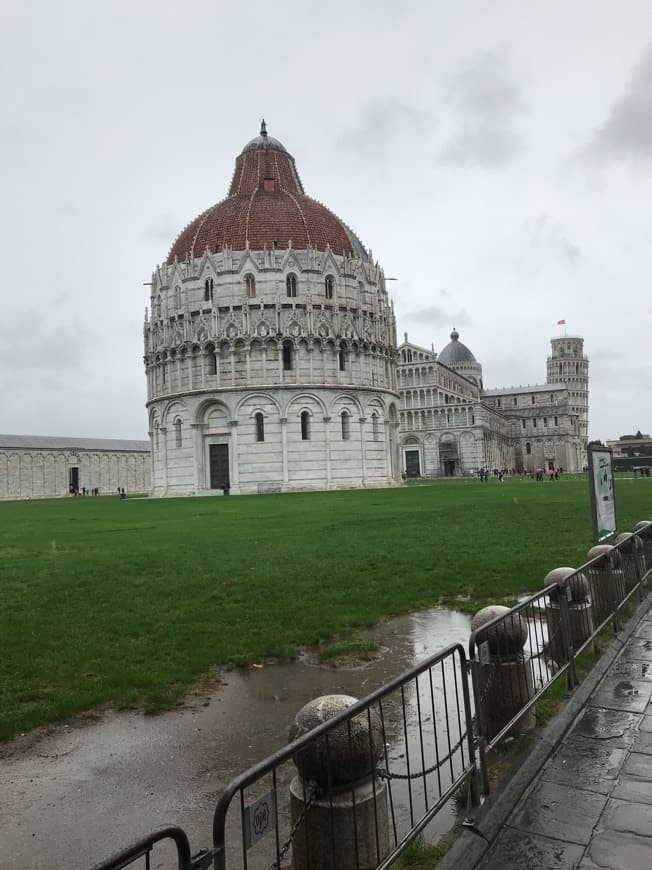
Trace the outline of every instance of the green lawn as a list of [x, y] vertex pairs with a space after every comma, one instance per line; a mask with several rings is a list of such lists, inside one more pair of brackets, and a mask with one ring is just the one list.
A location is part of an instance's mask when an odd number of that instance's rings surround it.
[[[523, 480], [453, 481], [385, 490], [170, 500], [73, 498], [64, 500], [0, 503], [0, 739], [107, 701], [125, 704], [143, 700], [149, 707], [169, 703], [213, 663], [244, 663], [287, 652], [293, 643], [310, 643], [393, 614], [465, 594], [480, 602], [538, 588], [550, 568], [583, 562], [592, 539], [586, 478], [565, 476], [558, 482]], [[620, 479], [616, 488], [622, 530], [629, 530], [637, 520], [652, 517], [652, 479]]]

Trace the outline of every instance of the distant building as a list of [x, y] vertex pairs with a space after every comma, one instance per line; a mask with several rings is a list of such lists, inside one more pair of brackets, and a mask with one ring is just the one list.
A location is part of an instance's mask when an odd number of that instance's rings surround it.
[[456, 476], [476, 473], [481, 469], [513, 469], [530, 472], [538, 468], [562, 468], [567, 471], [580, 471], [586, 463], [586, 443], [588, 428], [588, 361], [583, 352], [583, 339], [578, 337], [552, 338], [552, 353], [547, 362], [547, 384], [484, 390], [482, 367], [454, 329], [447, 344], [439, 354], [408, 342], [407, 334], [398, 349], [398, 379], [400, 399], [400, 427], [403, 468], [407, 476]]
[[150, 446], [148, 441], [15, 435], [0, 435], [0, 500], [60, 497], [79, 491], [99, 488], [100, 494], [115, 493], [119, 486], [127, 492], [149, 492], [151, 484], [150, 465]]
[[615, 470], [622, 471], [652, 467], [652, 437], [639, 431], [634, 435], [621, 436], [618, 440], [607, 440], [607, 446], [612, 449], [614, 466]]

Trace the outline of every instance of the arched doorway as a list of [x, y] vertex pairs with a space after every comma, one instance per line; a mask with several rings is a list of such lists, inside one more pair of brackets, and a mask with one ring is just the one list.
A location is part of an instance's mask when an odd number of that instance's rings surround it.
[[441, 473], [445, 476], [454, 476], [458, 473], [460, 464], [458, 446], [455, 437], [451, 434], [446, 433], [440, 437], [439, 449]]

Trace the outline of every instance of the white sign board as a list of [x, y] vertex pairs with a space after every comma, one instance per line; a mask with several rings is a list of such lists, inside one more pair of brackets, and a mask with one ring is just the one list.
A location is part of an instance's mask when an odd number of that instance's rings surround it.
[[268, 833], [276, 828], [276, 798], [275, 791], [271, 791], [244, 809], [244, 828], [246, 848], [248, 849]]
[[611, 449], [597, 447], [589, 449], [589, 473], [593, 519], [594, 537], [597, 542], [604, 540], [616, 532], [616, 512]]

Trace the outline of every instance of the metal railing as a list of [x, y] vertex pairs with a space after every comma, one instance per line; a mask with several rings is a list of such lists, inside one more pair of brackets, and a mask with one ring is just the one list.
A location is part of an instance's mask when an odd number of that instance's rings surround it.
[[[467, 812], [479, 804], [478, 773], [484, 795], [489, 792], [487, 754], [516, 729], [533, 726], [536, 703], [553, 684], [565, 676], [570, 691], [578, 684], [576, 659], [593, 648], [595, 636], [611, 622], [618, 632], [622, 610], [634, 596], [643, 597], [643, 587], [652, 572], [652, 522], [635, 533], [620, 535], [613, 549], [609, 547], [576, 570], [558, 569], [564, 575], [476, 628], [469, 638], [469, 658], [460, 644], [449, 645], [364, 698], [342, 709], [228, 783], [218, 797], [213, 822], [213, 847], [191, 855], [188, 838], [179, 827], [165, 827], [96, 865], [92, 870], [117, 870], [139, 862], [143, 870], [150, 870], [152, 849], [166, 839], [175, 843], [179, 870], [242, 868], [246, 870], [279, 870], [291, 866], [388, 868], [439, 812], [449, 812], [441, 833], [451, 827], [455, 813], [447, 804], [466, 785]], [[340, 822], [343, 812], [350, 821], [344, 833]], [[643, 554], [639, 535], [645, 536]]]
[[128, 866], [138, 867], [144, 870], [150, 870], [152, 854], [156, 846], [167, 841], [174, 844], [178, 870], [195, 870], [196, 865], [192, 864], [190, 843], [186, 834], [182, 829], [176, 826], [169, 825], [160, 828], [127, 847], [115, 853], [107, 859], [93, 866], [91, 870], [120, 870]]
[[[342, 832], [306, 823], [306, 814], [316, 804], [328, 808], [331, 820], [341, 805], [353, 806], [347, 848], [351, 854], [346, 866], [387, 868], [442, 808], [456, 790], [469, 781], [471, 800], [476, 800], [474, 738], [466, 656], [462, 645], [454, 643], [319, 725], [232, 781], [221, 794], [215, 811], [213, 832], [217, 870], [228, 867], [257, 868], [281, 868], [291, 846], [302, 853], [302, 866], [311, 866], [311, 854], [329, 852], [332, 866], [337, 868]], [[319, 755], [320, 781], [316, 783], [296, 775], [306, 753]], [[343, 769], [362, 752], [368, 762], [342, 784]], [[360, 747], [360, 724], [363, 728], [365, 745]], [[367, 794], [365, 811], [362, 805], [364, 789]], [[360, 791], [361, 781], [366, 779], [366, 786]]]
[[478, 760], [483, 794], [489, 794], [487, 753], [516, 730], [529, 730], [528, 716], [534, 721], [535, 702], [558, 680], [566, 674], [568, 689], [573, 690], [578, 683], [576, 663], [579, 656], [593, 648], [595, 637], [611, 622], [616, 633], [620, 628], [620, 613], [634, 595], [643, 598], [643, 588], [652, 570], [646, 570], [641, 541], [636, 533], [618, 535], [617, 543], [572, 572], [491, 619], [472, 631], [469, 641], [469, 657], [476, 714]]

